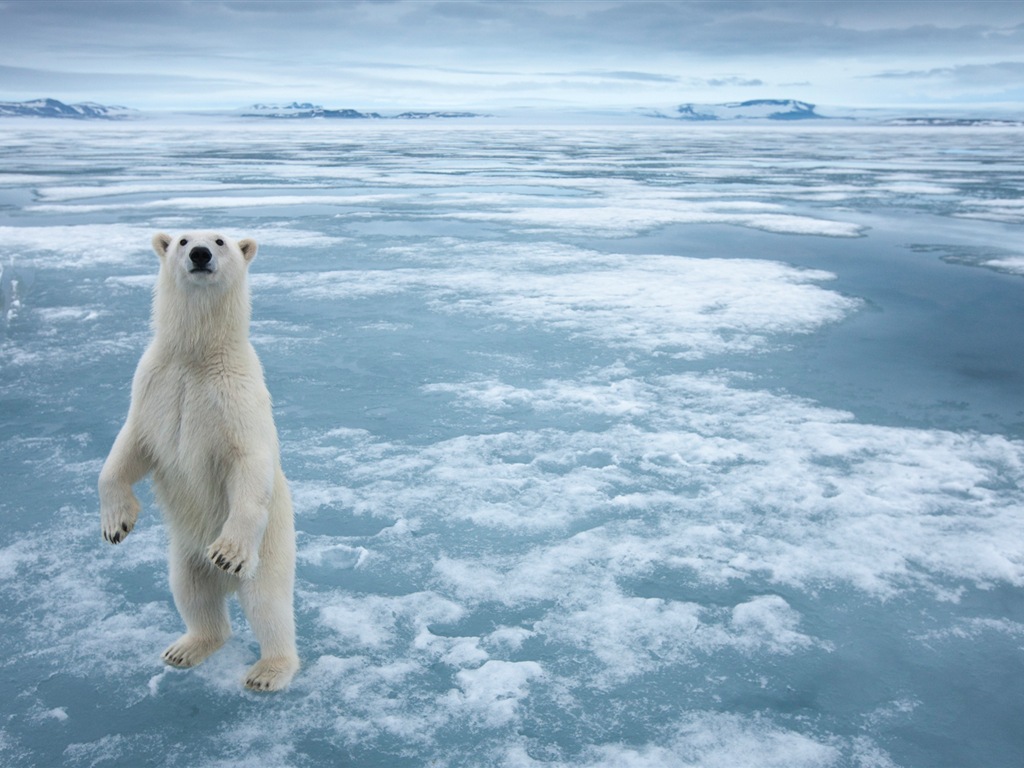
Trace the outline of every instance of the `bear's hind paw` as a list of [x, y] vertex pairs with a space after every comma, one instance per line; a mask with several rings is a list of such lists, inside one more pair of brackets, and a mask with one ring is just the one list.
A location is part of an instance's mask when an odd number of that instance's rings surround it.
[[288, 686], [300, 666], [297, 659], [289, 657], [271, 657], [261, 659], [251, 667], [246, 676], [245, 687], [250, 690], [262, 692], [278, 691]]
[[186, 634], [166, 649], [162, 655], [162, 660], [169, 665], [180, 668], [190, 668], [199, 664], [223, 645], [224, 639], [208, 639], [196, 638]]

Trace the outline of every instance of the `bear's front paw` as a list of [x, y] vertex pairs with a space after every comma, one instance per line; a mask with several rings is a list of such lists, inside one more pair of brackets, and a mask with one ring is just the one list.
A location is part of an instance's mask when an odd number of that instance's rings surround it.
[[252, 574], [255, 569], [258, 557], [254, 548], [243, 546], [237, 542], [221, 535], [208, 549], [208, 557], [215, 566], [229, 574], [238, 576], [243, 578]]
[[101, 503], [101, 523], [103, 538], [110, 543], [118, 544], [130, 533], [136, 522], [140, 509], [140, 504], [133, 494], [126, 498], [112, 503]]

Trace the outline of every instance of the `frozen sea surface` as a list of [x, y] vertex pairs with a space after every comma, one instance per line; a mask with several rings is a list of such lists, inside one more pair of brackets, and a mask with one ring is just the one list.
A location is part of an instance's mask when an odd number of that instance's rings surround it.
[[[1024, 765], [1024, 403], [1024, 172], [1020, 131], [892, 128], [503, 127], [499, 121], [433, 124], [59, 124], [11, 121], [0, 126], [0, 619], [4, 646], [0, 709], [0, 764], [14, 766], [603, 766], [1007, 768]], [[187, 673], [162, 667], [158, 654], [182, 629], [167, 588], [164, 526], [144, 483], [141, 524], [117, 549], [100, 540], [95, 481], [127, 408], [131, 374], [148, 337], [153, 232], [196, 228], [258, 238], [252, 335], [267, 372], [300, 531], [297, 606], [303, 671], [287, 693], [269, 697], [242, 692], [239, 682], [257, 647], [235, 607], [236, 637], [206, 664]]]

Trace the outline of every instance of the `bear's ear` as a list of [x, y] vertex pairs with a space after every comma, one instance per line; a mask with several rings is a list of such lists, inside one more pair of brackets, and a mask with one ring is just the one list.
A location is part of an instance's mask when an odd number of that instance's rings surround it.
[[152, 237], [152, 246], [157, 255], [162, 258], [166, 255], [168, 249], [173, 239], [169, 235], [162, 233], [158, 233]]
[[246, 262], [251, 262], [256, 255], [258, 248], [257, 242], [249, 237], [238, 241], [239, 248]]

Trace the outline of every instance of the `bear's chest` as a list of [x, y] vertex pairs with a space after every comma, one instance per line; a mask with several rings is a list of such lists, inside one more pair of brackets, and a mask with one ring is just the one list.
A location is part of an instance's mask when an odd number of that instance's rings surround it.
[[181, 473], [194, 476], [213, 466], [222, 465], [238, 452], [246, 407], [252, 408], [251, 385], [245, 375], [238, 372], [191, 366], [170, 366], [155, 368], [141, 383], [140, 423], [142, 427], [141, 440], [158, 471]]

